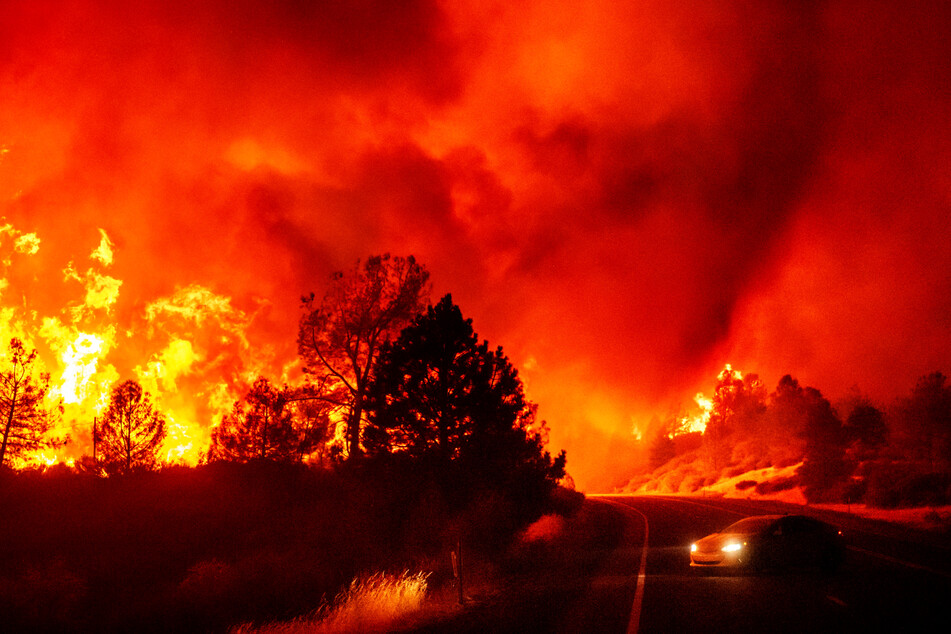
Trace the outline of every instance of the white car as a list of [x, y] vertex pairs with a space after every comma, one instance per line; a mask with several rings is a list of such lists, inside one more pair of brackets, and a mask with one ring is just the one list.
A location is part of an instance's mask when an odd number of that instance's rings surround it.
[[841, 532], [826, 522], [803, 515], [759, 515], [745, 518], [692, 544], [690, 548], [690, 565], [696, 567], [748, 567], [757, 568], [816, 567], [826, 570], [834, 570], [842, 561], [845, 552]]

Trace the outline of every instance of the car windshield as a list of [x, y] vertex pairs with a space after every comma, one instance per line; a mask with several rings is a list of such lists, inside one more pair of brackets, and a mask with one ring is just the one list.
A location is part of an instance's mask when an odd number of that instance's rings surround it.
[[774, 522], [776, 518], [767, 516], [753, 516], [741, 520], [729, 526], [721, 531], [721, 533], [744, 534], [752, 534], [761, 532]]

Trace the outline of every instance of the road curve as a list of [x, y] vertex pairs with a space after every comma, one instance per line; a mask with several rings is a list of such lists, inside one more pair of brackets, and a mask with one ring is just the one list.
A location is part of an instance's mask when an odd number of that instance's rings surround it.
[[[602, 609], [606, 600], [620, 600], [619, 592], [607, 592], [614, 570], [600, 571], [583, 599], [566, 615], [563, 632], [944, 632], [951, 630], [951, 578], [947, 545], [911, 531], [848, 517], [822, 517], [844, 526], [851, 542], [846, 563], [839, 572], [830, 575], [808, 569], [766, 574], [726, 574], [715, 571], [697, 571], [688, 566], [688, 546], [696, 539], [719, 529], [744, 516], [781, 511], [775, 503], [679, 497], [592, 496], [586, 503], [625, 507], [628, 527], [623, 546], [614, 559], [627, 569], [628, 582], [612, 584], [625, 589], [627, 623], [618, 622], [618, 608]], [[599, 613], [611, 617], [599, 620]]]
[[[447, 618], [414, 624], [402, 631], [428, 634], [493, 632], [595, 634], [711, 632], [748, 633], [951, 632], [951, 550], [948, 537], [925, 534], [894, 525], [775, 502], [663, 496], [590, 496], [570, 523], [574, 526], [563, 538], [540, 550], [544, 556], [519, 560], [537, 562], [512, 578], [501, 591], [474, 600], [466, 609]], [[842, 528], [849, 545], [844, 566], [833, 575], [813, 570], [736, 574], [714, 569], [689, 568], [689, 544], [750, 514], [800, 512], [818, 516]]]

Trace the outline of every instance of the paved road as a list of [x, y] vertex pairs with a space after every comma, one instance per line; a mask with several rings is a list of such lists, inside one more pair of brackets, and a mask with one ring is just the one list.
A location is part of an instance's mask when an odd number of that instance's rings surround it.
[[564, 632], [951, 632], [951, 551], [946, 540], [929, 538], [910, 531], [856, 518], [814, 513], [842, 526], [850, 544], [845, 566], [832, 576], [816, 571], [792, 571], [764, 574], [724, 574], [707, 570], [699, 572], [688, 567], [687, 547], [693, 540], [724, 527], [743, 516], [789, 510], [774, 503], [696, 498], [609, 496], [589, 498], [588, 504], [611, 505], [628, 518], [623, 544], [599, 571], [580, 600], [565, 610]]
[[[499, 593], [470, 605], [467, 611], [406, 630], [426, 634], [494, 632], [596, 634], [711, 632], [748, 633], [951, 632], [951, 545], [948, 537], [928, 535], [889, 524], [773, 502], [675, 497], [589, 496], [578, 519], [584, 539], [564, 539], [524, 575]], [[746, 574], [689, 568], [688, 547], [693, 541], [751, 514], [803, 512], [831, 521], [842, 529], [850, 546], [842, 569], [833, 574], [807, 570]]]

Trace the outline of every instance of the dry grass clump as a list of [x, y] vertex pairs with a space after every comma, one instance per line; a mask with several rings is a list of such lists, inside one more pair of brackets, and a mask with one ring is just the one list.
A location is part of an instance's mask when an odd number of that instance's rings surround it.
[[231, 630], [231, 634], [283, 634], [363, 632], [379, 632], [388, 630], [420, 609], [427, 590], [429, 573], [403, 571], [400, 575], [377, 573], [367, 577], [354, 579], [348, 588], [337, 595], [333, 602], [308, 615], [302, 616], [286, 622], [269, 623], [260, 627], [244, 624]]

